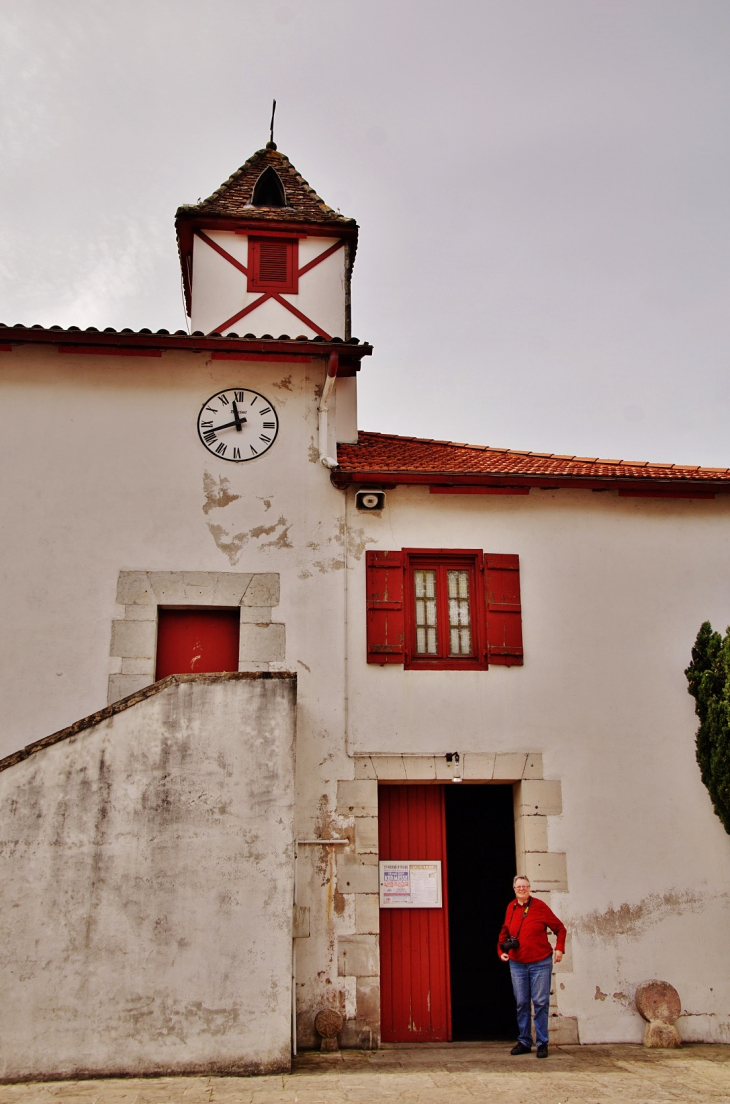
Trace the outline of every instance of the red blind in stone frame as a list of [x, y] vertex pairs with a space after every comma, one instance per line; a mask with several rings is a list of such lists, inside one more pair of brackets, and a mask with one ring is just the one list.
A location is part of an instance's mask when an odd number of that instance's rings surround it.
[[384, 860], [441, 860], [443, 907], [422, 909], [385, 908], [380, 910], [381, 1033], [383, 1042], [435, 1042], [451, 1040], [451, 1011], [444, 786], [439, 785], [394, 785], [379, 787], [379, 859]]
[[158, 615], [158, 625], [156, 679], [161, 679], [171, 674], [192, 673], [212, 673], [238, 671], [240, 620], [240, 609], [234, 608], [210, 610], [186, 610], [160, 609]]

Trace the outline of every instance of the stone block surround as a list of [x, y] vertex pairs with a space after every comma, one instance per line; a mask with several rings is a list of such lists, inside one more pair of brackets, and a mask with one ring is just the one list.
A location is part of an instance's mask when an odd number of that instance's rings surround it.
[[[362, 755], [354, 757], [354, 778], [337, 782], [337, 813], [343, 820], [343, 831], [353, 828], [354, 853], [348, 848], [337, 854], [337, 888], [340, 893], [354, 895], [355, 931], [338, 936], [338, 960], [340, 976], [356, 978], [356, 1017], [346, 1022], [340, 1037], [343, 1046], [366, 1047], [378, 1046], [380, 997], [379, 978], [378, 813], [378, 783], [437, 783], [453, 781], [455, 764], [447, 762], [445, 755]], [[566, 854], [548, 851], [549, 818], [562, 814], [561, 781], [544, 777], [541, 753], [514, 753], [464, 753], [461, 758], [462, 782], [513, 784], [517, 870], [528, 875], [534, 892], [549, 905], [552, 891], [568, 891]], [[577, 1019], [560, 1015], [557, 1004], [557, 984], [551, 986], [550, 1037], [555, 1044], [579, 1042]], [[556, 968], [556, 973], [572, 972], [572, 955], [569, 935], [564, 959]]]
[[270, 573], [120, 570], [117, 587], [117, 602], [123, 609], [123, 616], [112, 621], [110, 655], [117, 660], [118, 670], [111, 673], [108, 682], [108, 704], [112, 703], [154, 682], [156, 663], [157, 617], [158, 607], [183, 608], [221, 608], [238, 606], [240, 610], [239, 671], [266, 671], [279, 668], [285, 658], [286, 636], [284, 623], [272, 622], [272, 611], [280, 601], [280, 577], [278, 573]]

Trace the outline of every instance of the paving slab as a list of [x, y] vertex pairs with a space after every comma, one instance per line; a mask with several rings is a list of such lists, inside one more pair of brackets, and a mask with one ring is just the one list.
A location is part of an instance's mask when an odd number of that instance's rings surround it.
[[291, 1074], [261, 1077], [168, 1077], [0, 1084], [0, 1104], [696, 1104], [730, 1104], [730, 1046], [688, 1043], [679, 1050], [663, 1051], [628, 1045], [576, 1046], [552, 1047], [546, 1062], [531, 1055], [511, 1057], [508, 1044], [393, 1045], [373, 1052], [347, 1051], [327, 1055], [307, 1051], [295, 1058]]

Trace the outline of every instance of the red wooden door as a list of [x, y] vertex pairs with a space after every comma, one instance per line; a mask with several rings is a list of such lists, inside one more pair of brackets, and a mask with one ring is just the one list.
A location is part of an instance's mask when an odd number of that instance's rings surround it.
[[200, 610], [169, 610], [159, 609], [156, 675], [157, 681], [172, 673], [189, 673], [238, 671], [240, 613], [238, 609]]
[[385, 1042], [442, 1041], [451, 1040], [451, 1010], [448, 935], [445, 817], [443, 785], [404, 785], [379, 787], [379, 859], [384, 860], [441, 860], [443, 908], [415, 909], [384, 908], [380, 912], [381, 998], [381, 1036]]

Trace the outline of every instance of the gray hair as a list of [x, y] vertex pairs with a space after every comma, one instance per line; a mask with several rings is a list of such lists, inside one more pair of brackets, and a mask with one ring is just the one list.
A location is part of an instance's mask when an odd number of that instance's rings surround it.
[[529, 880], [526, 875], [522, 874], [516, 874], [513, 880], [513, 889], [518, 880], [527, 882], [529, 887], [530, 884]]

